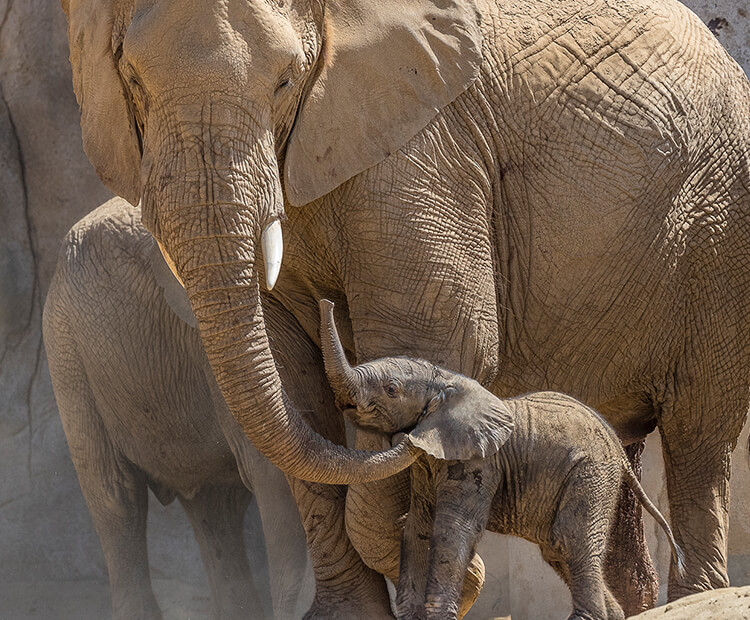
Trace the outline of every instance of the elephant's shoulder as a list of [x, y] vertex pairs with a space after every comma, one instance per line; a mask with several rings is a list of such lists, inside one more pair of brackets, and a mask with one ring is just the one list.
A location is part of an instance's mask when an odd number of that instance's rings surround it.
[[[97, 265], [109, 273], [118, 265], [145, 257], [145, 252], [151, 244], [151, 237], [141, 223], [140, 210], [121, 198], [115, 197], [95, 209], [76, 223], [70, 230], [63, 243], [57, 269], [72, 272], [83, 270], [89, 271]], [[128, 257], [131, 261], [123, 261], [123, 257]]]

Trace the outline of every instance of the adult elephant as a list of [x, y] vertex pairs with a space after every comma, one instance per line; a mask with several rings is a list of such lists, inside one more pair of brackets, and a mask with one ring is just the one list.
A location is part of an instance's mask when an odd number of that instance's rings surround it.
[[[165, 505], [178, 499], [192, 525], [212, 595], [213, 617], [224, 620], [246, 618], [250, 608], [255, 618], [264, 619], [259, 584], [248, 563], [242, 523], [254, 494], [264, 534], [251, 542], [258, 549], [265, 543], [274, 620], [294, 620], [307, 564], [306, 545], [297, 510], [284, 475], [257, 452], [226, 408], [207, 363], [187, 297], [165, 263], [152, 236], [142, 227], [140, 211], [121, 198], [113, 198], [78, 222], [66, 236], [45, 303], [43, 329], [51, 379], [71, 455], [107, 564], [114, 620], [162, 617], [151, 584], [147, 547], [148, 489]], [[286, 312], [275, 301], [265, 299], [267, 328], [285, 384], [294, 384], [288, 394], [297, 407], [307, 409], [334, 407], [332, 399], [325, 400], [318, 350], [299, 327], [288, 324]]]
[[[675, 1], [437, 0], [288, 0], [65, 0], [75, 87], [82, 109], [83, 145], [103, 180], [119, 195], [142, 204], [144, 223], [158, 240], [188, 292], [210, 362], [230, 409], [259, 450], [290, 474], [309, 481], [335, 483], [367, 482], [399, 471], [414, 457], [404, 444], [374, 455], [333, 445], [311, 430], [285, 400], [266, 335], [259, 297], [258, 244], [264, 245], [266, 284], [311, 337], [317, 338], [317, 299], [324, 295], [336, 302], [346, 345], [359, 361], [404, 352], [475, 377], [500, 395], [551, 389], [567, 392], [604, 412], [627, 443], [639, 442], [657, 425], [662, 435], [675, 537], [686, 552], [686, 573], [670, 575], [670, 597], [727, 584], [726, 543], [730, 449], [741, 429], [750, 396], [750, 278], [746, 254], [750, 236], [750, 90], [745, 76], [695, 16]], [[302, 510], [312, 554], [317, 556], [318, 597], [311, 615], [389, 614], [382, 586], [331, 529], [340, 527], [342, 494], [299, 483], [295, 491]], [[398, 512], [401, 486], [378, 481], [365, 501]], [[288, 245], [279, 282], [282, 220]], [[368, 546], [362, 527], [354, 535], [360, 548]], [[327, 531], [319, 526], [322, 514], [331, 515]], [[320, 503], [301, 501], [311, 493]]]

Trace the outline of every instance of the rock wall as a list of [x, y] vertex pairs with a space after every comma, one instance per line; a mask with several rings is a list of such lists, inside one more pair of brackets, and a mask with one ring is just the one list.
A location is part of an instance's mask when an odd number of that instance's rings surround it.
[[[41, 338], [41, 310], [62, 237], [74, 222], [110, 196], [99, 182], [81, 149], [77, 107], [71, 89], [64, 18], [56, 0], [0, 0], [0, 617], [31, 618], [48, 589], [34, 583], [100, 581], [106, 578], [103, 558], [76, 479], [54, 403]], [[567, 592], [529, 544], [488, 534], [481, 547], [490, 572], [485, 589], [471, 617], [486, 618], [512, 613], [515, 619], [563, 616], [569, 605]], [[197, 551], [186, 520], [176, 505], [165, 508], [154, 505], [149, 525], [154, 577], [196, 584], [204, 580]], [[687, 4], [696, 11], [744, 68], [750, 74], [750, 24], [746, 0], [688, 0]], [[730, 537], [730, 571], [734, 585], [750, 584], [750, 515], [740, 510], [739, 499], [750, 495], [750, 475], [744, 454], [737, 459], [732, 480], [733, 506]], [[645, 459], [647, 488], [651, 496], [664, 500], [657, 436], [650, 441]], [[664, 572], [665, 543], [650, 532], [652, 547]], [[12, 610], [3, 607], [28, 596]], [[4, 597], [2, 592], [14, 592], [15, 597]]]
[[41, 308], [54, 267], [60, 240], [74, 222], [108, 196], [82, 152], [77, 106], [71, 90], [63, 16], [58, 3], [47, 0], [0, 0], [0, 234], [0, 533], [0, 581], [46, 579], [62, 574], [85, 576], [102, 575], [102, 562], [95, 560], [98, 549], [67, 450], [50, 385], [41, 338]]
[[746, 74], [750, 75], [750, 4], [744, 0], [683, 0], [685, 4], [699, 16], [734, 58], [745, 70]]

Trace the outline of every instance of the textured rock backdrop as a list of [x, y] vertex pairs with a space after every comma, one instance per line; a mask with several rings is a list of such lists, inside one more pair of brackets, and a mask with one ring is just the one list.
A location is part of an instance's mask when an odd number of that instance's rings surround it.
[[[110, 196], [99, 182], [81, 149], [77, 107], [71, 90], [64, 19], [57, 0], [0, 0], [0, 619], [33, 617], [82, 618], [75, 601], [89, 609], [106, 609], [106, 589], [91, 589], [90, 583], [106, 579], [103, 558], [75, 477], [54, 403], [40, 334], [41, 310], [62, 237], [74, 222]], [[565, 615], [569, 597], [560, 583], [538, 557], [538, 552], [524, 542], [487, 535], [483, 555], [492, 572], [472, 618], [482, 618], [513, 613], [514, 620]], [[154, 577], [189, 585], [178, 598], [187, 598], [203, 579], [198, 554], [187, 523], [176, 504], [165, 509], [155, 505], [150, 523], [151, 553]], [[688, 4], [706, 23], [744, 69], [750, 74], [750, 7], [745, 0], [687, 0]], [[750, 494], [750, 475], [747, 457], [740, 451], [736, 458], [732, 480], [733, 506], [730, 537], [730, 571], [734, 586], [750, 584], [750, 513], [737, 510]], [[665, 500], [657, 437], [650, 441], [646, 457], [646, 485], [652, 497]], [[666, 552], [664, 541], [655, 537], [650, 522], [651, 547], [664, 571]], [[52, 581], [69, 584], [50, 600]], [[746, 445], [747, 428], [740, 445]]]

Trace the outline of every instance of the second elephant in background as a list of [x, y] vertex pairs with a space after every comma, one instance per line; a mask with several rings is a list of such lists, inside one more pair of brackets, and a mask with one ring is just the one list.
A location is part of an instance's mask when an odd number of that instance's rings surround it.
[[[299, 514], [284, 475], [254, 448], [224, 404], [206, 359], [187, 297], [165, 263], [154, 240], [141, 224], [140, 210], [115, 197], [73, 226], [64, 243], [44, 311], [44, 334], [51, 376], [63, 425], [79, 480], [103, 549], [109, 575], [114, 619], [160, 619], [161, 613], [152, 590], [146, 545], [147, 491], [149, 487], [163, 505], [178, 497], [193, 527], [211, 588], [216, 618], [261, 618], [262, 606], [250, 572], [243, 535], [243, 521], [251, 496], [255, 494], [263, 526], [275, 618], [283, 620], [299, 617], [298, 601], [307, 565], [307, 548]], [[273, 339], [276, 359], [293, 403], [302, 410], [332, 406], [323, 377], [319, 352], [301, 331], [286, 326], [270, 299], [263, 309]]]
[[667, 533], [677, 571], [682, 571], [685, 563], [667, 522], [645, 494], [613, 429], [593, 410], [569, 396], [551, 391], [501, 400], [472, 379], [438, 367], [428, 361], [403, 357], [386, 357], [350, 368], [335, 328], [332, 302], [321, 300], [321, 339], [327, 375], [348, 417], [360, 428], [392, 436], [405, 432], [407, 440], [424, 453], [411, 467], [411, 500], [402, 541], [397, 593], [397, 617], [443, 620], [462, 618], [478, 594], [475, 550], [484, 530], [522, 537], [539, 546], [543, 557], [570, 588], [574, 610], [568, 620], [623, 620], [623, 610], [605, 582], [603, 565], [622, 481]]

